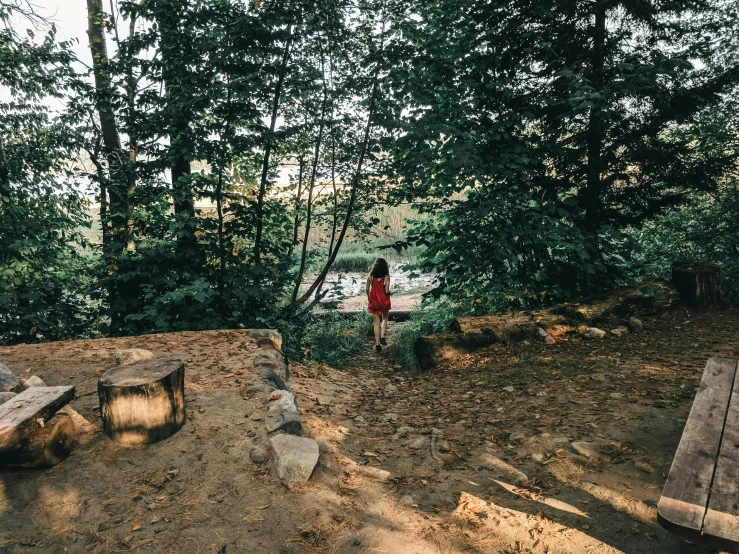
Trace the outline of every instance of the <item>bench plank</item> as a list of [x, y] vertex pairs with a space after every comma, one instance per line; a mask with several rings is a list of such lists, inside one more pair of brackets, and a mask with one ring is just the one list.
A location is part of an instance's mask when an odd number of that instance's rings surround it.
[[733, 389], [726, 420], [708, 505], [703, 527], [704, 534], [723, 540], [739, 543], [739, 485], [737, 481], [739, 477], [739, 378], [735, 378]]
[[677, 450], [658, 507], [658, 519], [662, 525], [672, 531], [689, 537], [700, 536], [709, 497], [709, 492], [731, 393], [737, 363], [733, 360], [713, 358], [708, 361]]
[[12, 399], [0, 405], [0, 453], [12, 450], [19, 447], [24, 439], [38, 426], [37, 419], [42, 418], [45, 422], [49, 419], [61, 408], [73, 399], [75, 392], [74, 386], [55, 386], [51, 387], [32, 387], [22, 392]]

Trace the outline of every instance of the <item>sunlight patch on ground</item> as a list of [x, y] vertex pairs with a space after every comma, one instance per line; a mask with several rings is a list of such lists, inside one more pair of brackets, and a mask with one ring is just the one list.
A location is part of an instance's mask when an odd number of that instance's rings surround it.
[[630, 489], [620, 492], [614, 490], [594, 483], [583, 483], [580, 488], [600, 501], [608, 503], [615, 509], [625, 513], [635, 518], [644, 523], [653, 524], [656, 522], [656, 507], [651, 507], [636, 499], [630, 493]]
[[518, 492], [518, 487], [498, 480], [493, 481], [511, 493], [521, 498], [544, 504], [552, 508], [570, 513], [582, 517], [589, 519], [590, 516], [580, 510], [576, 507], [562, 501], [553, 498], [539, 497], [534, 500]]

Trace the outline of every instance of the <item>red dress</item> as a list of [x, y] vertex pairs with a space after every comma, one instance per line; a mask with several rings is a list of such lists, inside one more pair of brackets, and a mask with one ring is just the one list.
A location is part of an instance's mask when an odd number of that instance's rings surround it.
[[369, 295], [368, 308], [369, 313], [376, 314], [387, 314], [391, 308], [391, 303], [389, 295], [385, 291], [384, 278], [374, 278], [373, 276]]

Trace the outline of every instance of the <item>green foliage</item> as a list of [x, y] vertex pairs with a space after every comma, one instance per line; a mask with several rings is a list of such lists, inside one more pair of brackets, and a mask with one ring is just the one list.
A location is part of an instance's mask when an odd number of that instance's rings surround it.
[[367, 273], [378, 256], [368, 253], [357, 252], [349, 253], [342, 252], [337, 257], [332, 267], [333, 270], [337, 272], [346, 272]]
[[363, 314], [353, 319], [342, 318], [338, 313], [317, 316], [313, 317], [310, 323], [306, 326], [302, 344], [303, 353], [306, 358], [337, 368], [341, 368], [349, 357], [358, 352], [367, 348], [367, 314]]
[[392, 343], [387, 352], [400, 363], [405, 369], [418, 369], [418, 362], [414, 350], [414, 345], [420, 337], [433, 334], [447, 332], [452, 321], [457, 317], [469, 312], [469, 307], [456, 304], [447, 298], [423, 304], [412, 311], [410, 320], [394, 329]]

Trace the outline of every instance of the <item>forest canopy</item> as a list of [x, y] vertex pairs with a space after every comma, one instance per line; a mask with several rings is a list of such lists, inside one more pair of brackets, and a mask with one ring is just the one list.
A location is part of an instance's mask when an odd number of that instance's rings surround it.
[[[476, 313], [547, 304], [667, 274], [673, 260], [688, 259], [718, 263], [735, 298], [739, 262], [739, 92], [739, 7], [725, 0], [568, 0], [554, 3], [535, 0], [489, 0], [459, 4], [429, 0], [289, 0], [285, 1], [147, 0], [139, 2], [87, 0], [88, 34], [75, 44], [58, 40], [54, 24], [28, 4], [0, 3], [0, 343], [202, 329], [265, 327], [296, 328], [328, 291], [327, 278], [349, 242], [358, 242], [378, 231], [377, 211], [389, 206], [409, 207], [405, 231], [372, 254], [416, 248], [413, 270], [439, 277], [430, 295]], [[86, 67], [74, 52], [89, 46], [92, 64]]]

